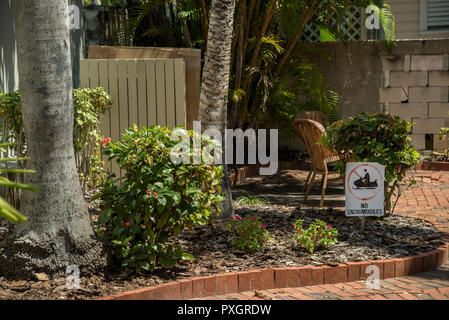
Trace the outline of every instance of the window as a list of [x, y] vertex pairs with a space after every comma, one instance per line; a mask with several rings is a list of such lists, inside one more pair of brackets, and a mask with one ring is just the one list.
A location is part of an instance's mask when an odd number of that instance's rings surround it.
[[421, 0], [420, 25], [420, 32], [442, 32], [449, 31], [449, 0]]

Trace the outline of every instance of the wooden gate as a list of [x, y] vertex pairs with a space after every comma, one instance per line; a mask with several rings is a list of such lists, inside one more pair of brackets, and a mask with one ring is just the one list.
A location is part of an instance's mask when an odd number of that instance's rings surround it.
[[[90, 59], [81, 61], [80, 71], [81, 88], [95, 88], [101, 86], [109, 93], [114, 103], [104, 116], [102, 123], [102, 134], [106, 137], [110, 137], [114, 140], [119, 140], [124, 131], [135, 124], [139, 127], [157, 125], [173, 128], [186, 126], [186, 106], [185, 65], [182, 59]], [[116, 163], [105, 165], [119, 176]]]

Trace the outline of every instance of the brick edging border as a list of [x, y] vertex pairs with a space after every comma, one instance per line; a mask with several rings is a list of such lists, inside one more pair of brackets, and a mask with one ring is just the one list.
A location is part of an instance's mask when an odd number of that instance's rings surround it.
[[[183, 300], [235, 293], [253, 290], [265, 290], [278, 288], [301, 287], [315, 285], [332, 284], [365, 280], [370, 275], [366, 273], [366, 268], [371, 265], [379, 266], [381, 279], [385, 279], [410, 275], [435, 269], [448, 260], [449, 246], [449, 234], [442, 230], [443, 224], [420, 218], [420, 219], [433, 224], [443, 235], [444, 244], [434, 250], [414, 256], [384, 260], [374, 260], [359, 262], [350, 262], [333, 267], [329, 266], [306, 267], [286, 267], [235, 272], [185, 279], [104, 297], [98, 300]], [[260, 166], [256, 164], [239, 169], [237, 174], [229, 174], [231, 185], [241, 181], [246, 178], [258, 176], [258, 170]], [[303, 164], [296, 162], [279, 162], [279, 170], [292, 169], [306, 169]], [[416, 167], [421, 170], [425, 169]]]
[[388, 260], [374, 260], [359, 262], [350, 262], [333, 267], [329, 266], [305, 267], [286, 267], [235, 272], [185, 279], [145, 288], [121, 293], [99, 299], [100, 300], [183, 300], [235, 293], [253, 290], [265, 290], [278, 288], [301, 287], [315, 285], [332, 284], [365, 280], [369, 275], [366, 271], [367, 266], [374, 265], [379, 266], [381, 279], [385, 279], [410, 275], [435, 269], [448, 260], [449, 244], [449, 234], [444, 234], [443, 239], [446, 243], [436, 249], [419, 255]]
[[425, 161], [427, 162], [423, 162], [419, 163], [415, 166], [416, 170], [438, 171], [449, 171], [449, 162], [437, 161]]

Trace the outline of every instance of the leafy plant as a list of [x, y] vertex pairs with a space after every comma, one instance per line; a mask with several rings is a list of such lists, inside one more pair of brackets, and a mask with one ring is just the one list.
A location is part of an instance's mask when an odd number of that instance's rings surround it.
[[87, 185], [94, 187], [100, 184], [102, 180], [105, 176], [104, 163], [101, 157], [100, 140], [103, 138], [101, 134], [101, 125], [102, 115], [109, 109], [112, 104], [112, 98], [106, 93], [102, 87], [94, 89], [75, 89], [73, 94], [74, 112], [74, 145], [76, 165], [84, 190]]
[[[100, 143], [101, 138], [100, 128], [102, 116], [112, 104], [112, 100], [103, 88], [99, 87], [95, 89], [77, 89], [73, 90], [74, 115], [74, 145], [76, 164], [81, 181], [83, 185], [83, 189], [88, 185], [94, 186], [98, 184], [104, 176], [103, 163], [100, 152]], [[10, 93], [0, 93], [0, 117], [4, 121], [2, 137], [3, 142], [15, 141], [14, 151], [17, 157], [26, 157], [26, 140], [22, 123], [20, 93], [17, 91]]]
[[250, 218], [244, 217], [243, 218], [236, 214], [235, 217], [230, 217], [227, 227], [233, 232], [233, 238], [232, 245], [241, 250], [252, 252], [260, 251], [264, 247], [268, 241], [273, 239], [270, 237], [265, 225], [261, 222], [257, 216], [251, 216]]
[[419, 162], [419, 154], [415, 149], [411, 142], [409, 135], [412, 124], [395, 116], [377, 113], [363, 113], [357, 116], [350, 117], [348, 121], [338, 121], [331, 125], [327, 130], [327, 134], [322, 136], [322, 143], [329, 148], [337, 151], [340, 155], [341, 159], [335, 163], [335, 167], [343, 176], [345, 172], [345, 167], [347, 162], [376, 162], [385, 166], [385, 207], [386, 215], [392, 214], [404, 187], [407, 187], [415, 183], [413, 179], [408, 183], [404, 180], [407, 170]]
[[[29, 170], [14, 168], [8, 168], [8, 164], [13, 162], [23, 161], [27, 159], [9, 158], [4, 158], [3, 154], [7, 152], [6, 148], [14, 147], [14, 143], [0, 143], [0, 151], [3, 155], [0, 159], [0, 164], [2, 165], [0, 171], [1, 174], [16, 174], [35, 173], [35, 170]], [[27, 220], [21, 213], [0, 196], [0, 216], [1, 216], [11, 222], [21, 223]], [[39, 190], [37, 187], [33, 187], [28, 185], [14, 182], [5, 177], [0, 177], [0, 186], [3, 187], [35, 191]]]
[[[280, 123], [291, 123], [297, 114], [306, 111], [321, 111], [327, 115], [332, 120], [338, 118], [340, 107], [340, 98], [337, 93], [329, 89], [323, 76], [315, 65], [295, 60], [288, 71], [284, 72], [282, 77], [275, 82], [274, 87], [268, 100], [269, 109], [268, 112], [259, 115], [260, 122], [264, 124], [268, 124], [276, 120]], [[294, 134], [293, 126], [281, 126], [281, 132], [285, 135]]]
[[311, 253], [321, 248], [326, 248], [330, 245], [337, 243], [338, 231], [325, 223], [324, 221], [317, 219], [310, 224], [309, 228], [305, 229], [303, 227], [303, 220], [299, 219], [295, 222], [294, 226], [296, 233], [294, 236], [294, 240], [302, 247]]
[[254, 206], [258, 206], [269, 205], [270, 203], [270, 201], [265, 197], [241, 196], [235, 200], [236, 204], [241, 205]]
[[[171, 139], [172, 131], [166, 128], [156, 127], [139, 129], [135, 126], [126, 131], [119, 143], [108, 138], [102, 141], [104, 154], [115, 160], [125, 173], [125, 179], [116, 179], [112, 174], [103, 185], [101, 193], [94, 198], [101, 198], [102, 212], [98, 220], [98, 234], [112, 243], [115, 256], [122, 266], [134, 268], [139, 272], [143, 270], [151, 270], [160, 265], [167, 267], [173, 266], [181, 259], [193, 259], [191, 255], [183, 252], [180, 245], [168, 239], [177, 236], [186, 228], [190, 229], [195, 225], [205, 225], [214, 211], [219, 212], [218, 203], [223, 200], [221, 182], [223, 175], [221, 167], [206, 163], [196, 164], [175, 163], [171, 161], [171, 152], [178, 143], [177, 139]], [[202, 148], [213, 142], [210, 138], [202, 137]], [[191, 148], [189, 153], [184, 150], [191, 160], [194, 152]], [[188, 130], [188, 135], [191, 139], [194, 132]]]

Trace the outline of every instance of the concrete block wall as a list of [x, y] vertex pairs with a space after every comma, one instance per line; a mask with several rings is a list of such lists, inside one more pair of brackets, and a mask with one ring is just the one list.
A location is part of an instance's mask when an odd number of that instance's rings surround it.
[[[438, 135], [441, 127], [449, 127], [449, 54], [405, 54], [392, 60], [389, 56], [381, 57], [383, 76], [382, 86], [379, 90], [379, 99], [382, 109], [393, 115], [397, 115], [405, 120], [414, 122], [411, 132], [412, 142], [419, 151], [430, 149], [439, 152], [449, 148], [449, 141], [440, 141]], [[433, 139], [433, 145], [426, 148], [426, 135]]]

